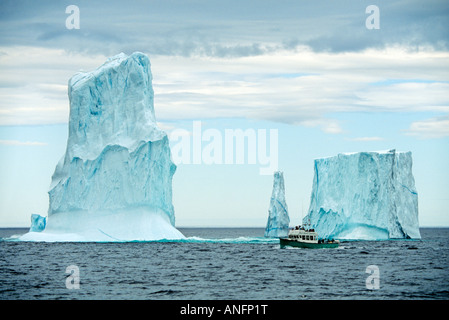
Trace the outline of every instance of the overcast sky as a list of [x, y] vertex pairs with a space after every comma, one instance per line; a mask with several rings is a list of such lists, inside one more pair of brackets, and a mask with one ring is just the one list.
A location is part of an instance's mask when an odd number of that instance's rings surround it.
[[[0, 121], [1, 183], [0, 225], [28, 224], [30, 210], [45, 214], [48, 204], [47, 190], [54, 167], [64, 151], [69, 107], [67, 85], [69, 78], [81, 70], [90, 71], [101, 65], [107, 57], [123, 52], [141, 51], [149, 55], [152, 65], [156, 118], [167, 131], [177, 127], [192, 128], [192, 120], [203, 120], [220, 129], [237, 126], [275, 128], [280, 129], [281, 158], [292, 209], [297, 212], [308, 205], [312, 179], [309, 166], [314, 157], [334, 155], [339, 152], [364, 151], [395, 148], [413, 152], [415, 176], [420, 197], [420, 221], [428, 225], [449, 225], [449, 190], [447, 165], [449, 158], [449, 6], [448, 1], [336, 1], [332, 0], [278, 1], [2, 1], [0, 5]], [[197, 223], [208, 214], [209, 224], [214, 224], [213, 212], [229, 225], [234, 225], [235, 218], [229, 211], [246, 212], [249, 221], [264, 224], [272, 183], [270, 176], [253, 178], [258, 185], [264, 184], [258, 195], [247, 196], [256, 205], [241, 204], [242, 210], [223, 206], [218, 195], [231, 193], [232, 178], [214, 189], [200, 184], [188, 192], [184, 191], [191, 179], [201, 174], [224, 175], [225, 167], [180, 166], [174, 179], [176, 219], [186, 225]], [[66, 8], [74, 4], [80, 9], [80, 30], [66, 28]], [[364, 11], [371, 4], [379, 6], [380, 29], [368, 30], [364, 23], [370, 15]], [[211, 203], [191, 204], [195, 194], [204, 194], [218, 203], [215, 208]], [[23, 172], [33, 172], [31, 167], [43, 174], [30, 180]], [[36, 185], [24, 192], [23, 184]], [[244, 172], [251, 180], [253, 170]], [[27, 205], [16, 203], [25, 197]], [[241, 176], [240, 167], [233, 174]], [[222, 217], [230, 213], [229, 221]], [[33, 157], [39, 162], [31, 164]]]

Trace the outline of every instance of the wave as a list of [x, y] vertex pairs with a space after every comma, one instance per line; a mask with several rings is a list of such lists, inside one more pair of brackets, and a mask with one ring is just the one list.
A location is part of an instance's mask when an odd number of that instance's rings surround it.
[[[279, 239], [275, 238], [253, 237], [243, 237], [243, 236], [235, 238], [223, 238], [209, 239], [192, 236], [193, 237], [188, 237], [184, 239], [174, 239], [176, 240], [168, 239], [164, 239], [152, 241], [142, 241], [145, 242], [154, 242], [187, 243], [231, 243], [229, 244], [235, 243], [239, 244], [241, 243], [245, 244], [246, 243], [279, 243]], [[132, 241], [135, 242], [142, 242], [140, 241]]]
[[[135, 243], [218, 243], [241, 244], [251, 244], [258, 243], [262, 244], [264, 243], [268, 244], [279, 243], [279, 239], [275, 238], [255, 237], [245, 237], [241, 236], [236, 238], [203, 238], [195, 236], [193, 236], [180, 239], [170, 239], [148, 240], [122, 240], [114, 238], [113, 241], [81, 241], [73, 238], [69, 238], [64, 241], [52, 241], [52, 239], [42, 239], [37, 242], [89, 242], [104, 243], [108, 242], [128, 243], [126, 242]], [[32, 242], [36, 242], [21, 239], [21, 235], [16, 235], [5, 238], [0, 238], [0, 241], [9, 241]]]

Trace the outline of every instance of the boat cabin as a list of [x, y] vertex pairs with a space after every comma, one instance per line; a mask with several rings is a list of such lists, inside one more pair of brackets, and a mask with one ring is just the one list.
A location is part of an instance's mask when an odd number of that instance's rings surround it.
[[296, 228], [290, 229], [287, 238], [280, 238], [280, 247], [283, 248], [287, 246], [293, 247], [308, 248], [337, 248], [339, 245], [339, 241], [331, 239], [318, 239], [318, 233], [313, 229], [307, 229], [298, 225]]
[[292, 240], [307, 242], [317, 243], [318, 241], [318, 236], [317, 231], [316, 233], [314, 229], [307, 229], [298, 226], [290, 230], [289, 231], [288, 238]]

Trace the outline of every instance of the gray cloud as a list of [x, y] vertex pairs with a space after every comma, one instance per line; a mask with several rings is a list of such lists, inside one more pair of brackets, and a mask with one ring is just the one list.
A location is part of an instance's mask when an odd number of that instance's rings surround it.
[[384, 47], [397, 44], [415, 47], [426, 45], [438, 50], [447, 50], [449, 41], [448, 25], [449, 15], [445, 1], [395, 1], [376, 1], [380, 9], [381, 30], [366, 30], [365, 25], [367, 1], [354, 0], [338, 1], [264, 1], [212, 1], [196, 2], [174, 1], [134, 1], [130, 3], [119, 1], [76, 1], [80, 9], [81, 30], [66, 30], [65, 25], [65, 7], [71, 3], [48, 1], [1, 1], [0, 6], [0, 46], [16, 45], [61, 48], [68, 51], [110, 55], [118, 52], [139, 50], [158, 55], [179, 55], [186, 56], [199, 55], [221, 57], [256, 56], [275, 50], [294, 49], [299, 46], [307, 45], [316, 51], [345, 52]]
[[[68, 114], [66, 80], [81, 68], [91, 70], [104, 62], [105, 57], [124, 52], [142, 51], [150, 55], [155, 71], [155, 87], [159, 120], [193, 118], [238, 117], [270, 120], [319, 128], [328, 133], [339, 133], [343, 131], [338, 120], [331, 118], [334, 112], [401, 112], [406, 110], [415, 112], [436, 111], [447, 115], [447, 58], [449, 13], [443, 1], [395, 1], [377, 0], [381, 17], [380, 30], [365, 29], [366, 7], [372, 3], [364, 0], [268, 1], [134, 1], [129, 4], [122, 1], [76, 1], [80, 9], [81, 30], [67, 30], [65, 24], [67, 2], [45, 1], [0, 1], [0, 96], [0, 124], [57, 123], [66, 121]], [[425, 133], [447, 122], [433, 120], [428, 122], [416, 123], [409, 132]], [[388, 79], [405, 79], [410, 83], [388, 83]], [[365, 49], [390, 49], [373, 52]], [[401, 49], [390, 50], [400, 44]], [[438, 55], [433, 51], [447, 51]]]
[[420, 137], [425, 139], [432, 138], [441, 138], [449, 136], [449, 115], [445, 115], [443, 116], [437, 117], [420, 121], [418, 121], [411, 123], [409, 130], [406, 131], [406, 134]]

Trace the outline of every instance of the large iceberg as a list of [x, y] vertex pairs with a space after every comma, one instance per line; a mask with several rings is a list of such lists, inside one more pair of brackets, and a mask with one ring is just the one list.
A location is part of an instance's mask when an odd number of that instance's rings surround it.
[[288, 234], [289, 225], [290, 221], [285, 196], [285, 192], [283, 172], [277, 171], [274, 174], [274, 178], [272, 194], [270, 201], [269, 214], [264, 236], [272, 238], [279, 237], [286, 237]]
[[355, 239], [373, 240], [399, 238], [420, 238], [418, 218], [418, 197], [412, 172], [412, 152], [397, 152], [393, 150], [383, 152], [364, 152], [348, 154], [341, 154], [328, 158], [316, 159], [314, 163], [314, 176], [310, 208], [307, 216], [303, 219], [303, 223], [310, 223], [322, 238]]
[[31, 233], [22, 236], [22, 240], [115, 241], [173, 239], [185, 238], [175, 227], [175, 217], [172, 202], [172, 179], [177, 166], [172, 162], [167, 134], [157, 127], [153, 103], [154, 96], [149, 58], [144, 54], [136, 52], [128, 56], [122, 53], [109, 59], [101, 66], [92, 72], [78, 73], [69, 80], [68, 89], [70, 105], [69, 132], [66, 153], [57, 165], [53, 175], [49, 193], [49, 206], [47, 228], [39, 234]]

